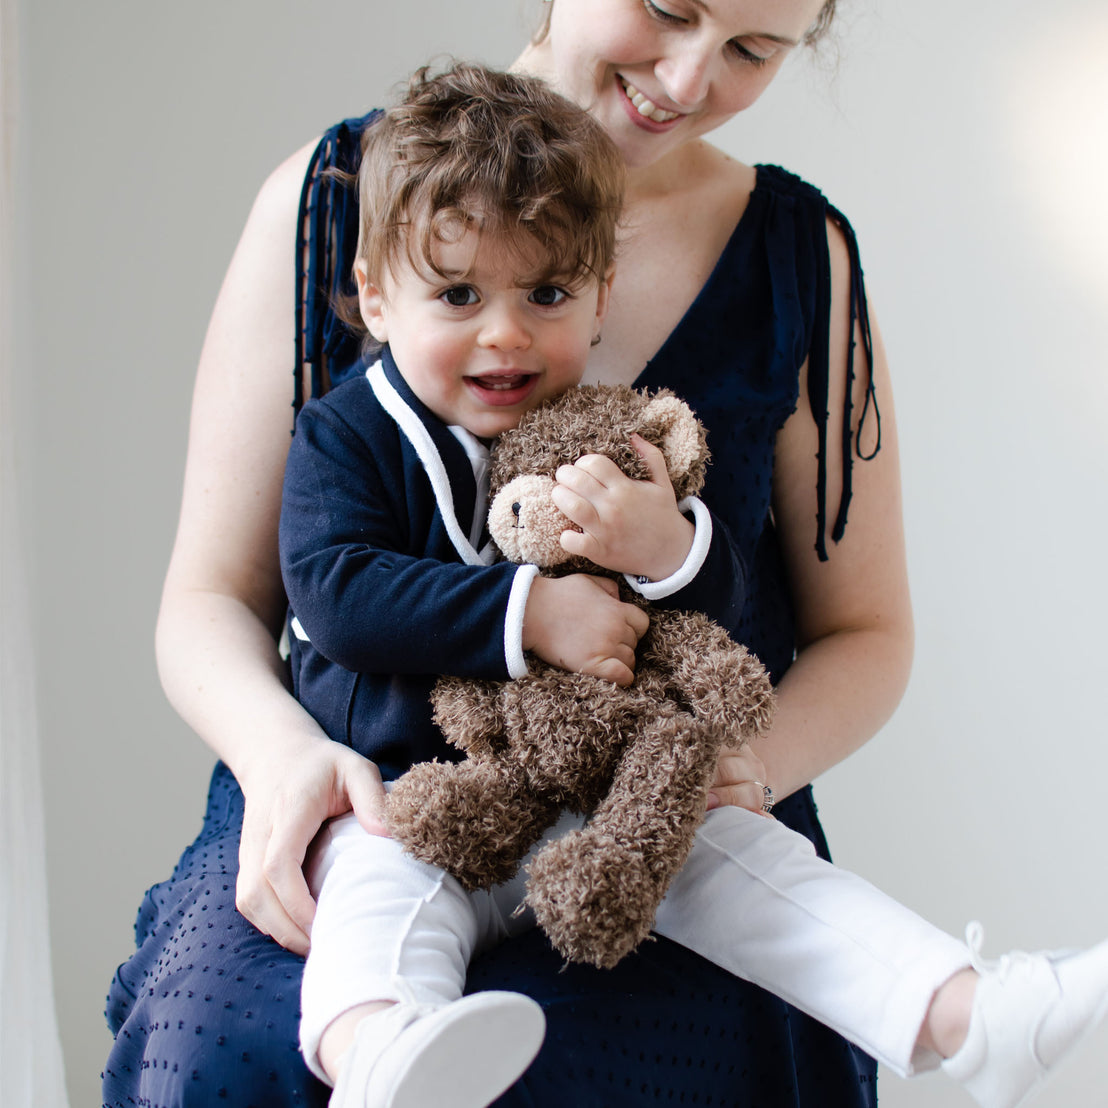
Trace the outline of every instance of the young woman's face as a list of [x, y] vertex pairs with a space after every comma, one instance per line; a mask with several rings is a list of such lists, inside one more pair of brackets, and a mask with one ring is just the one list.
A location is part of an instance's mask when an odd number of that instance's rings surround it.
[[553, 0], [549, 34], [525, 55], [522, 64], [550, 81], [557, 89], [591, 111], [618, 144], [631, 168], [648, 166], [688, 140], [714, 129], [756, 100], [819, 15], [824, 0]]

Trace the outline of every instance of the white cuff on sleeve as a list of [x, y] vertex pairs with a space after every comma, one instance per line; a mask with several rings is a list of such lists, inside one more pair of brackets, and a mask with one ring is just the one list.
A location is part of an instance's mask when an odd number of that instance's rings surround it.
[[711, 515], [706, 506], [696, 497], [687, 497], [676, 505], [682, 513], [692, 513], [695, 529], [693, 544], [682, 566], [667, 578], [655, 582], [645, 578], [624, 574], [625, 578], [632, 589], [648, 600], [657, 600], [671, 595], [692, 582], [701, 569], [709, 551], [713, 531]]
[[514, 577], [505, 618], [504, 637], [505, 659], [510, 677], [517, 678], [526, 675], [528, 671], [522, 643], [522, 635], [524, 614], [531, 585], [539, 572], [538, 567], [528, 564], [520, 567]]

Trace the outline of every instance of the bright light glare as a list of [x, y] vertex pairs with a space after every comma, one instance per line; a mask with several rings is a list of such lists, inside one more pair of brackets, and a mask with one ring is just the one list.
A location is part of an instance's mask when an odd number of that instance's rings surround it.
[[1051, 26], [1044, 36], [1042, 28], [1012, 54], [1004, 56], [1000, 80], [1003, 91], [1004, 127], [1016, 174], [1015, 191], [1029, 202], [1029, 235], [1044, 239], [1048, 258], [1101, 309], [1108, 305], [1108, 62], [1108, 14], [1090, 10], [1067, 17], [1050, 15]]

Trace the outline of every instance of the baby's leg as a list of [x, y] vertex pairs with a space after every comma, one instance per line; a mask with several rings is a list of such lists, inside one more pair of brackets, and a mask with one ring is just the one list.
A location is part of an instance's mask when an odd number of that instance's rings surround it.
[[312, 846], [305, 872], [318, 907], [312, 930], [312, 948], [305, 965], [302, 992], [301, 1045], [309, 1065], [318, 1076], [327, 1076], [317, 1057], [320, 1042], [331, 1023], [344, 1012], [373, 1003], [443, 1004], [462, 996], [466, 968], [479, 936], [478, 906], [440, 870], [410, 858], [394, 840], [366, 833], [352, 814], [328, 823]]
[[[429, 1103], [440, 1092], [435, 1082], [466, 1080], [450, 1068], [454, 1059], [463, 1068], [480, 1060], [481, 1087], [474, 1090], [474, 1105], [496, 1096], [525, 1069], [542, 1039], [542, 1013], [530, 999], [512, 994], [484, 993], [461, 1001], [466, 969], [477, 946], [496, 934], [495, 914], [487, 894], [468, 895], [455, 880], [439, 870], [409, 857], [394, 840], [366, 834], [352, 815], [329, 823], [314, 846], [305, 871], [318, 905], [302, 987], [301, 1045], [306, 1061], [318, 1076], [337, 1086], [331, 1104], [401, 1104]], [[496, 1057], [480, 1058], [481, 1043], [489, 1043]], [[488, 1037], [488, 1028], [500, 1024], [501, 1036]]]
[[[1108, 941], [1085, 951], [1058, 954], [1014, 952], [991, 964], [979, 958], [980, 935], [964, 946], [853, 874], [820, 860], [807, 840], [775, 822], [740, 808], [713, 810], [703, 824], [686, 867], [674, 881], [658, 913], [657, 930], [740, 976], [760, 985], [844, 1035], [902, 1075], [936, 1067], [944, 1054], [943, 1069], [987, 1108], [1017, 1108], [1108, 1016]], [[937, 1031], [944, 1026], [948, 1033], [945, 1048]]]
[[858, 877], [819, 858], [809, 841], [776, 821], [736, 807], [710, 811], [699, 831], [687, 864], [674, 880], [657, 914], [656, 930], [745, 979], [759, 985], [836, 1030], [902, 1075], [936, 1066], [940, 1058], [916, 1047], [921, 1028], [935, 992], [971, 962], [968, 948]]

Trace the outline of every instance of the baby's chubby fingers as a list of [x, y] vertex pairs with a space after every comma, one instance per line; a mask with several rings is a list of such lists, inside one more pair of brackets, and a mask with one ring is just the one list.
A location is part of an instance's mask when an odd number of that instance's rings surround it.
[[570, 523], [584, 531], [594, 530], [599, 526], [600, 519], [595, 499], [590, 499], [567, 485], [557, 484], [551, 491], [550, 498], [553, 504]]
[[[618, 609], [627, 630], [621, 635], [621, 641], [626, 642], [633, 648], [649, 628], [650, 623], [648, 614], [637, 605], [620, 601]], [[607, 577], [584, 575], [589, 582], [598, 587], [615, 600], [619, 600], [619, 586], [614, 579]]]
[[561, 546], [568, 554], [585, 558], [606, 569], [618, 572], [628, 572], [627, 562], [639, 544], [643, 497], [642, 486], [650, 483], [635, 480], [623, 473], [612, 460], [601, 455], [586, 455], [571, 466], [562, 466], [556, 472], [551, 497], [553, 503], [573, 526], [561, 532]]
[[634, 653], [640, 639], [649, 627], [649, 617], [637, 606], [620, 600], [617, 584], [609, 578], [582, 574], [571, 574], [560, 578], [537, 578], [531, 586], [524, 615], [523, 646], [554, 666], [573, 672], [592, 674], [620, 684], [629, 684], [633, 678]]
[[612, 459], [602, 454], [587, 454], [578, 459], [573, 465], [564, 465], [559, 467], [555, 474], [556, 482], [583, 491], [592, 488], [604, 488], [629, 479]]
[[631, 444], [650, 470], [650, 483], [672, 490], [667, 464], [662, 450], [641, 436], [637, 432], [633, 432], [630, 438]]
[[560, 466], [555, 474], [555, 484], [551, 494], [552, 502], [574, 525], [593, 532], [602, 522], [602, 512], [625, 482], [630, 481], [609, 458], [599, 455], [585, 455], [574, 464]]

